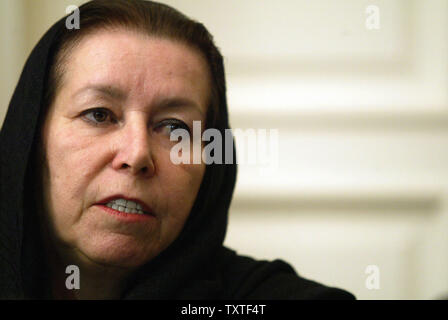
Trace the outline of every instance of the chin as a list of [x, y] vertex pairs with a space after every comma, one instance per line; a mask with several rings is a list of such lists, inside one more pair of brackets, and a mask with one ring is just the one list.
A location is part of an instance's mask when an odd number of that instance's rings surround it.
[[124, 239], [105, 240], [100, 243], [90, 243], [80, 248], [82, 253], [89, 261], [103, 266], [134, 269], [141, 266], [153, 258], [156, 254], [146, 246], [140, 242], [121, 236], [126, 238]]

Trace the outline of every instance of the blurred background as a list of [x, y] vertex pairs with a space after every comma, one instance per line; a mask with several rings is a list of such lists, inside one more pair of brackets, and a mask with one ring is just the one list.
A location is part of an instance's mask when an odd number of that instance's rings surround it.
[[[163, 2], [206, 24], [225, 57], [231, 125], [235, 128], [278, 129], [278, 168], [268, 173], [260, 171], [260, 165], [240, 164], [237, 186], [231, 210], [226, 244], [240, 253], [262, 259], [282, 259], [292, 264], [300, 275], [333, 286], [345, 288], [361, 299], [436, 299], [448, 297], [448, 0], [167, 0]], [[0, 119], [2, 123], [11, 96], [26, 58], [43, 33], [58, 19], [66, 14], [66, 7], [87, 2], [74, 0], [0, 0], [0, 71]], [[248, 150], [239, 148], [239, 158]]]

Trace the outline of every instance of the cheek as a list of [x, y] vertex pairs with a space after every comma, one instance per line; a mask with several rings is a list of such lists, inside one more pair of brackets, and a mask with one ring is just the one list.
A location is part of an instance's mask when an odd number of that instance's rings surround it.
[[196, 198], [205, 172], [205, 164], [181, 164], [177, 165], [172, 163], [169, 156], [159, 163], [159, 185], [161, 189], [161, 194], [164, 198], [164, 203], [166, 204], [167, 218], [171, 222], [183, 225], [189, 214]]
[[[50, 169], [50, 173], [52, 178], [62, 182], [69, 187], [76, 188], [77, 184], [84, 183], [93, 178], [96, 173], [104, 166], [105, 158], [105, 152], [106, 144], [100, 139], [82, 133], [77, 127], [63, 124], [59, 129], [55, 128], [50, 131], [54, 133], [48, 137], [46, 147], [48, 164]], [[69, 186], [74, 183], [75, 181], [76, 185]]]
[[92, 178], [98, 161], [98, 152], [96, 152], [96, 157], [92, 157], [91, 150], [85, 140], [72, 134], [69, 130], [59, 130], [57, 134], [53, 134], [49, 135], [45, 146], [47, 171], [44, 174], [44, 191], [48, 213], [52, 216], [57, 225], [65, 225], [70, 223], [80, 215], [84, 204], [83, 201], [89, 182]]
[[[168, 153], [165, 153], [158, 165], [160, 178], [161, 179], [160, 183], [163, 187], [165, 192], [172, 195], [176, 195], [177, 196], [171, 200], [178, 199], [189, 200], [190, 203], [195, 200], [200, 185], [202, 181], [205, 170], [205, 163], [197, 164], [174, 164], [171, 160]], [[174, 203], [177, 201], [170, 201]]]

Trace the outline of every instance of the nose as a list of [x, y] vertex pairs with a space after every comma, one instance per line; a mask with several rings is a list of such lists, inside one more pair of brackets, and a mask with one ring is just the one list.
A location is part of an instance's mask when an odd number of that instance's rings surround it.
[[150, 138], [148, 132], [148, 128], [145, 121], [142, 119], [134, 120], [130, 121], [123, 126], [118, 133], [119, 137], [116, 148], [117, 150], [112, 165], [115, 170], [146, 178], [150, 177], [154, 174], [155, 170], [154, 162], [152, 156]]

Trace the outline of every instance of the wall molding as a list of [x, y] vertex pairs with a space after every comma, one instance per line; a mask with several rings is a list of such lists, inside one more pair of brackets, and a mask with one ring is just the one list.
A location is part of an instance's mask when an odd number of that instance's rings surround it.
[[239, 211], [250, 212], [255, 211], [274, 212], [279, 210], [292, 211], [320, 211], [324, 210], [337, 211], [361, 211], [366, 210], [373, 211], [392, 211], [413, 212], [417, 211], [428, 212], [436, 212], [440, 210], [443, 197], [441, 192], [426, 190], [417, 191], [404, 189], [394, 191], [374, 190], [359, 192], [343, 192], [335, 190], [332, 192], [328, 191], [324, 193], [314, 192], [293, 192], [289, 193], [255, 192], [247, 190], [241, 190], [235, 194], [232, 204], [231, 210], [236, 212]]

